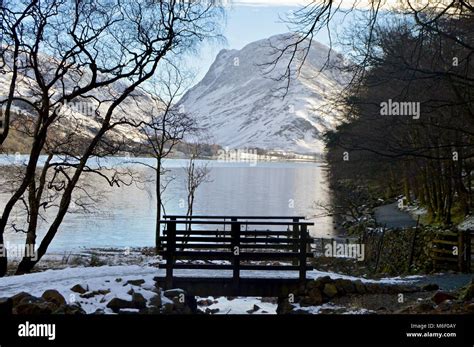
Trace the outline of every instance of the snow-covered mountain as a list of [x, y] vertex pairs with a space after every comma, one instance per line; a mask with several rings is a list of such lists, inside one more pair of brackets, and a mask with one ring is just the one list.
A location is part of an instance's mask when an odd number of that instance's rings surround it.
[[[318, 111], [331, 93], [338, 93], [347, 79], [335, 69], [328, 68], [320, 72], [321, 68], [327, 61], [329, 48], [323, 44], [313, 41], [303, 66], [299, 74], [294, 74], [285, 98], [282, 93], [286, 80], [277, 80], [284, 75], [291, 55], [286, 53], [276, 65], [268, 65], [285, 45], [295, 40], [293, 34], [282, 34], [251, 43], [240, 50], [221, 50], [204, 78], [184, 95], [180, 103], [185, 112], [195, 117], [201, 126], [206, 129], [215, 143], [231, 148], [241, 148], [256, 147], [271, 150], [279, 150], [297, 153], [321, 153], [323, 149], [321, 135], [325, 129], [333, 127], [336, 122], [336, 113]], [[340, 55], [333, 51], [330, 55], [330, 66], [344, 61]], [[301, 66], [301, 51], [291, 65], [293, 73]]]

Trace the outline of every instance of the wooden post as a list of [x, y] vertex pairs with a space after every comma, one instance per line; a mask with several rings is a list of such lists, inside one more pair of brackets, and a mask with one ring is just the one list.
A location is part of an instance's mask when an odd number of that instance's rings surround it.
[[[240, 286], [240, 233], [241, 223], [233, 223], [231, 227], [231, 236], [232, 240], [231, 243], [232, 247], [231, 251], [233, 256], [232, 258], [233, 268], [233, 272], [232, 283], [233, 287], [234, 295], [238, 295], [239, 290]], [[232, 222], [237, 222], [237, 218], [232, 218]]]
[[306, 224], [302, 224], [300, 228], [300, 244], [299, 265], [299, 279], [302, 284], [306, 281], [306, 256], [307, 234], [307, 226]]
[[378, 269], [381, 253], [383, 249], [383, 243], [385, 231], [385, 227], [382, 232], [381, 238], [378, 246], [376, 262], [375, 266], [375, 270], [374, 272], [376, 273]]
[[166, 285], [167, 289], [173, 288], [173, 268], [175, 259], [176, 243], [176, 217], [171, 217], [167, 224], [167, 244], [166, 257], [167, 255], [166, 264]]
[[471, 272], [472, 270], [471, 266], [472, 256], [472, 244], [474, 237], [473, 231], [471, 230], [467, 230], [466, 233], [466, 270], [467, 272]]
[[465, 235], [464, 231], [460, 230], [458, 232], [458, 268], [459, 272], [465, 272], [466, 270], [466, 265], [465, 267], [466, 261], [466, 250]]
[[419, 224], [420, 216], [419, 214], [417, 220], [417, 221], [413, 234], [410, 250], [409, 259], [407, 267], [407, 272], [409, 272], [411, 268], [413, 262], [415, 245], [416, 243], [416, 238]]
[[[298, 252], [299, 246], [298, 242], [299, 236], [299, 224], [294, 224], [293, 226], [293, 230], [292, 234], [293, 238], [293, 246], [292, 248], [293, 252]], [[294, 259], [292, 263], [292, 265], [296, 266], [298, 264], [298, 260], [296, 259]], [[299, 221], [297, 218], [293, 219], [293, 223], [298, 223]]]

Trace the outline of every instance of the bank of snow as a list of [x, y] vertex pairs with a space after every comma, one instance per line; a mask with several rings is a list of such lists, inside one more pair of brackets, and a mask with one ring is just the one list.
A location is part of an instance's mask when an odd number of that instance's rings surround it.
[[[79, 302], [84, 310], [88, 313], [92, 313], [101, 308], [106, 313], [113, 313], [106, 306], [109, 301], [115, 297], [127, 300], [131, 299], [128, 293], [131, 289], [141, 294], [148, 300], [156, 294], [154, 276], [164, 276], [165, 270], [157, 267], [133, 265], [119, 265], [115, 266], [85, 267], [68, 268], [57, 270], [52, 270], [24, 275], [0, 278], [0, 292], [2, 297], [9, 297], [22, 292], [27, 292], [35, 296], [41, 296], [46, 289], [56, 289], [65, 297], [68, 303]], [[260, 298], [214, 298], [214, 302], [208, 309], [219, 309], [218, 313], [233, 314], [258, 313], [275, 313], [277, 304], [270, 302], [262, 302]], [[326, 272], [313, 270], [308, 272], [308, 278], [317, 278], [329, 275], [332, 279], [340, 278], [355, 280], [359, 279], [365, 282], [374, 282], [396, 284], [411, 282], [415, 278], [386, 278], [378, 281]], [[259, 277], [270, 276], [284, 278], [291, 278], [291, 273], [280, 271], [271, 272], [267, 271], [246, 271], [241, 276], [246, 277]], [[220, 273], [219, 271], [185, 271], [176, 271], [176, 276], [217, 277]], [[106, 294], [101, 294], [88, 298], [83, 298], [77, 293], [73, 292], [71, 288], [78, 284], [90, 291], [111, 291]], [[145, 282], [139, 286], [130, 284], [127, 281], [140, 279]], [[228, 273], [221, 273], [222, 276], [227, 277]], [[260, 309], [254, 310], [256, 304]]]

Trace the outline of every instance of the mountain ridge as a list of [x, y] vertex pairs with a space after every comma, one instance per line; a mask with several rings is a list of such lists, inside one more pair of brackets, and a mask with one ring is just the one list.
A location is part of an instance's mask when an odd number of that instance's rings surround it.
[[[291, 57], [284, 55], [276, 65], [268, 65], [283, 44], [287, 44], [291, 34], [282, 34], [250, 43], [239, 50], [233, 49], [224, 49], [219, 52], [202, 80], [187, 91], [179, 102], [186, 112], [195, 118], [200, 126], [206, 129], [216, 144], [232, 148], [257, 148], [306, 154], [311, 153], [322, 153], [324, 147], [321, 136], [326, 129], [334, 127], [337, 122], [337, 113], [320, 114], [316, 110], [322, 106], [327, 99], [329, 93], [341, 91], [347, 77], [335, 70], [327, 69], [321, 72], [330, 51], [328, 47], [316, 41], [312, 42], [308, 54], [299, 74], [292, 80], [284, 98], [279, 97], [276, 92], [281, 86], [277, 79], [285, 73], [286, 65]], [[343, 58], [336, 52], [332, 51], [332, 63], [343, 62]], [[300, 56], [293, 67], [302, 62]]]

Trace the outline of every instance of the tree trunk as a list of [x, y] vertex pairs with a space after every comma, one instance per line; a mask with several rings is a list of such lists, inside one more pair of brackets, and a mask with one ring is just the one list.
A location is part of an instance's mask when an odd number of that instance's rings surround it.
[[160, 222], [161, 218], [161, 205], [162, 201], [161, 192], [161, 158], [157, 158], [156, 179], [156, 218], [155, 241], [155, 253], [158, 254], [162, 249], [162, 242], [160, 233], [161, 231], [161, 226]]
[[7, 271], [7, 252], [4, 243], [4, 238], [2, 233], [0, 233], [0, 246], [2, 246], [2, 254], [0, 254], [0, 277], [2, 277], [6, 275]]

